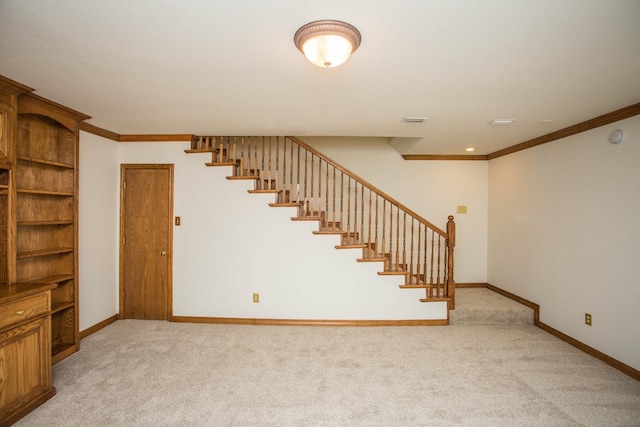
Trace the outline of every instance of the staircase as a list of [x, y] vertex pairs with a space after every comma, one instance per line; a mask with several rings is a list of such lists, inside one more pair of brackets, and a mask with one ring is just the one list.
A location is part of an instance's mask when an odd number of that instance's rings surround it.
[[453, 279], [453, 251], [455, 244], [455, 224], [449, 215], [445, 232], [375, 187], [297, 138], [269, 136], [260, 137], [201, 136], [194, 139], [187, 153], [211, 153], [211, 161], [205, 164], [210, 167], [227, 166], [234, 172], [228, 180], [250, 180], [256, 182], [250, 193], [271, 193], [275, 197], [271, 207], [295, 207], [298, 211], [292, 221], [317, 221], [318, 227], [314, 234], [340, 236], [340, 243], [335, 249], [361, 249], [362, 255], [357, 261], [380, 263], [379, 275], [394, 275], [401, 279], [400, 288], [426, 290], [422, 302], [446, 301], [450, 310], [455, 307], [455, 283]]

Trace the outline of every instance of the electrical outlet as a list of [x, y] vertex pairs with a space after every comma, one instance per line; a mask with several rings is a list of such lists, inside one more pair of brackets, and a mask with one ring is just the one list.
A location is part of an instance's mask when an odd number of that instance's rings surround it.
[[585, 313], [585, 324], [589, 326], [593, 325], [592, 324], [592, 317], [590, 313]]
[[175, 226], [180, 226], [181, 224], [181, 218], [180, 216], [176, 216], [175, 219]]
[[259, 293], [253, 293], [253, 303], [259, 303]]

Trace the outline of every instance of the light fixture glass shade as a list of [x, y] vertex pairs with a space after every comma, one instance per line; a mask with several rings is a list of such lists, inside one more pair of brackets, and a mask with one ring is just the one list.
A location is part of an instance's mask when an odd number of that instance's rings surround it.
[[294, 37], [294, 43], [305, 55], [310, 62], [320, 67], [326, 68], [330, 68], [338, 66], [344, 63], [360, 44], [361, 40], [361, 36], [358, 30], [349, 24], [339, 21], [324, 20], [322, 21], [315, 21], [305, 25], [298, 30]]
[[352, 52], [352, 45], [343, 37], [335, 35], [321, 35], [309, 39], [302, 45], [302, 50], [309, 61], [315, 65], [328, 68], [338, 66], [342, 64], [348, 59]]

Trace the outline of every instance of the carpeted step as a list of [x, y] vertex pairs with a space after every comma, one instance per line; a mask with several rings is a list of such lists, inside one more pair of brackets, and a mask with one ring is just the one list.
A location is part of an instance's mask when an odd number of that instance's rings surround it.
[[534, 311], [530, 308], [504, 296], [485, 288], [456, 288], [455, 301], [455, 309], [450, 311], [450, 325], [533, 325], [534, 321]]

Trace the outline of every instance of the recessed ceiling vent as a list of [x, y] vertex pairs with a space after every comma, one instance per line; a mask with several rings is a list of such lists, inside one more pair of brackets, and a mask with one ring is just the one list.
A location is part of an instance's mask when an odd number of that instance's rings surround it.
[[505, 126], [513, 124], [513, 122], [516, 120], [512, 119], [493, 119], [489, 124], [497, 126]]
[[403, 121], [409, 123], [421, 123], [425, 121], [427, 119], [424, 117], [412, 117], [408, 116], [403, 118]]

